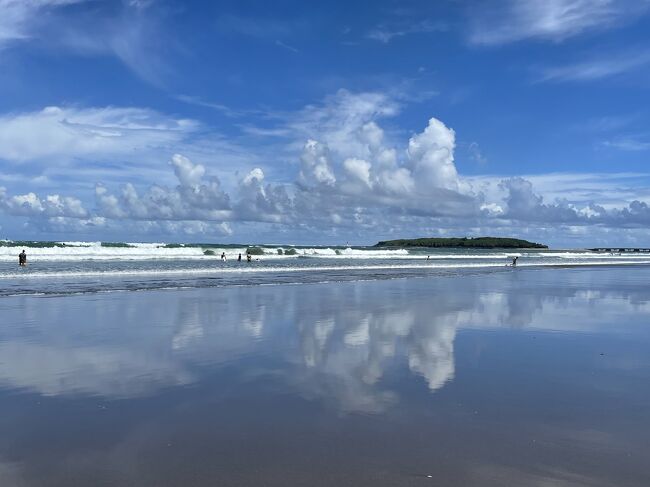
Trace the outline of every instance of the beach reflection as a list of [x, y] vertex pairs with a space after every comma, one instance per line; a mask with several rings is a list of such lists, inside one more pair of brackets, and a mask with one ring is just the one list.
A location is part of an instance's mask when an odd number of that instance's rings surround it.
[[[5, 297], [0, 303], [3, 326], [0, 330], [0, 387], [14, 394], [24, 392], [52, 396], [100, 396], [108, 400], [151, 396], [162, 390], [199, 383], [220, 367], [236, 365], [240, 372], [281, 381], [288, 392], [329, 403], [341, 411], [379, 413], [400, 400], [401, 391], [386, 376], [404, 370], [420, 378], [421, 387], [435, 393], [455, 378], [455, 340], [460, 330], [509, 328], [572, 333], [607, 333], [622, 326], [636, 326], [650, 315], [650, 288], [633, 284], [612, 286], [593, 277], [593, 273], [567, 272], [561, 286], [556, 283], [554, 273], [539, 271], [484, 276], [308, 285], [267, 286], [193, 290], [121, 293], [67, 297]], [[272, 359], [273, 370], [260, 365]], [[622, 314], [628, 317], [623, 324], [618, 323]]]

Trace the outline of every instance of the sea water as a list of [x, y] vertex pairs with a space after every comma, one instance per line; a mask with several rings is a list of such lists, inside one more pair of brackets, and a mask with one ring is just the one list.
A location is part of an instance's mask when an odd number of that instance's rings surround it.
[[[22, 242], [2, 241], [0, 248], [0, 295], [25, 294], [60, 294], [105, 291], [195, 287], [362, 280], [454, 274], [512, 271], [511, 260], [518, 256], [517, 267], [545, 267], [650, 264], [650, 254], [641, 252], [594, 252], [585, 250], [471, 249], [393, 249], [369, 247], [303, 247], [271, 245], [257, 245], [251, 263], [246, 261], [247, 246], [206, 244], [122, 243], [103, 244], [99, 242]], [[28, 266], [17, 266], [17, 255], [24, 248], [28, 253]], [[226, 257], [225, 262], [221, 258], [222, 252]]]

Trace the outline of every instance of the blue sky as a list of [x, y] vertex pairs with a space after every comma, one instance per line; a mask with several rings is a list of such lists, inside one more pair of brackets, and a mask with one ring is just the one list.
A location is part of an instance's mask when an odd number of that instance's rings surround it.
[[0, 0], [0, 237], [16, 239], [345, 243], [372, 243], [379, 239], [432, 235], [513, 235], [561, 246], [606, 245], [650, 245], [649, 95], [650, 75], [650, 2], [614, 0], [495, 0], [491, 2], [448, 1], [306, 2], [128, 0]]

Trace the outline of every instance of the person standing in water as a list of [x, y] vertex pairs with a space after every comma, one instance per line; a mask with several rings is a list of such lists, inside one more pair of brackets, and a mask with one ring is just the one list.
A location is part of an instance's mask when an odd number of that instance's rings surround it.
[[515, 256], [512, 261], [512, 266], [515, 267], [516, 267], [518, 258], [518, 256]]
[[238, 258], [238, 262], [241, 262], [242, 260], [242, 255], [243, 254], [239, 253]]
[[225, 252], [222, 252], [221, 259], [221, 260], [225, 262], [226, 260], [226, 256]]
[[26, 266], [27, 262], [27, 258], [25, 250], [23, 249], [21, 253], [19, 255], [19, 266]]
[[247, 252], [246, 258], [247, 256], [247, 262], [251, 262], [252, 261], [252, 257], [250, 253]]

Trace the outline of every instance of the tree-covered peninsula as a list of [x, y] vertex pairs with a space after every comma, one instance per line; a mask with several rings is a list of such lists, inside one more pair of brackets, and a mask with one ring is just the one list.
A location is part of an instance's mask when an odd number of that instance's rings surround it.
[[481, 248], [485, 249], [502, 248], [530, 248], [545, 249], [549, 246], [528, 241], [522, 239], [490, 237], [481, 237], [471, 238], [463, 237], [461, 238], [428, 238], [402, 239], [382, 241], [378, 242], [374, 247], [415, 247], [438, 248]]

